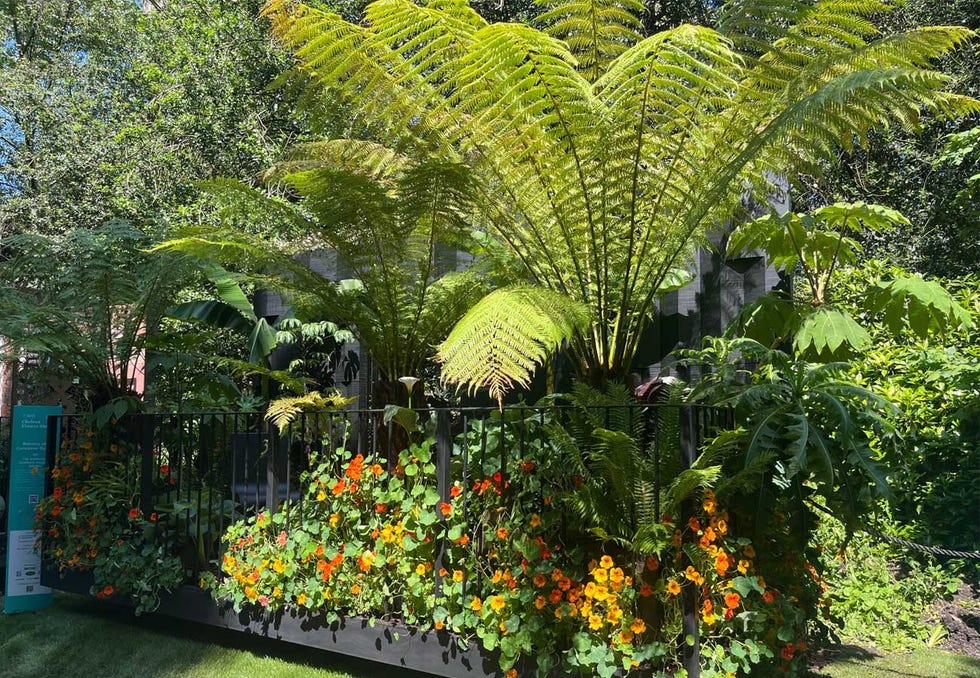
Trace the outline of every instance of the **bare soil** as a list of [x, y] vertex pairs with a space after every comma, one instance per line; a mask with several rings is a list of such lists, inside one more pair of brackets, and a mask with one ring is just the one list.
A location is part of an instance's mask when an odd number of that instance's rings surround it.
[[950, 601], [941, 600], [935, 606], [935, 617], [948, 630], [948, 636], [941, 647], [946, 650], [980, 659], [980, 584], [962, 584]]

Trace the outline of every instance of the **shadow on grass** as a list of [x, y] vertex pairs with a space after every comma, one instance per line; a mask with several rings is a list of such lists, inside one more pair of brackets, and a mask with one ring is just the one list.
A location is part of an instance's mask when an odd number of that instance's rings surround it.
[[822, 649], [813, 659], [809, 676], [818, 678], [980, 678], [980, 661], [967, 656], [923, 648], [917, 649], [907, 654], [900, 653], [883, 655], [874, 650], [851, 644], [839, 644]]
[[[65, 594], [56, 594], [54, 606], [47, 610], [0, 618], [0, 674], [9, 678], [31, 678], [41, 675], [97, 676], [101, 678], [153, 678], [207, 675], [262, 675], [262, 671], [272, 671], [276, 675], [312, 675], [322, 678], [338, 678], [344, 674], [358, 678], [422, 678], [424, 674], [284, 642], [154, 615], [136, 618], [130, 609]], [[264, 659], [272, 659], [273, 664], [261, 664]]]

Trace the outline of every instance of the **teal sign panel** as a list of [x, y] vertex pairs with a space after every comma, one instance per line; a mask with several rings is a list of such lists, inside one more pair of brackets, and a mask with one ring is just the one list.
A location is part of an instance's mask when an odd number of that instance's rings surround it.
[[8, 533], [4, 613], [11, 613], [41, 609], [50, 605], [52, 601], [51, 589], [40, 586], [41, 558], [36, 546], [40, 536], [34, 528], [34, 518], [38, 503], [43, 496], [46, 466], [47, 425], [49, 416], [62, 414], [61, 406], [16, 406], [13, 411], [8, 503]]

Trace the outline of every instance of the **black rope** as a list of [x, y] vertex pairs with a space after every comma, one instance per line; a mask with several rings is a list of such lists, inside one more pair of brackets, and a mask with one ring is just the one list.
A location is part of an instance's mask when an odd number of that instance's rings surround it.
[[[863, 533], [866, 537], [875, 538], [911, 549], [930, 554], [958, 558], [980, 560], [980, 551], [960, 551], [917, 543], [897, 537], [886, 535], [876, 530], [869, 528]], [[808, 499], [809, 504], [827, 515], [833, 517], [833, 513], [828, 509], [812, 499]], [[854, 534], [863, 534], [858, 532]]]
[[921, 544], [896, 537], [886, 535], [874, 530], [868, 530], [865, 534], [870, 537], [873, 537], [894, 544], [900, 545], [915, 550], [931, 554], [957, 558], [973, 559], [980, 560], [980, 551], [959, 551], [940, 547]]

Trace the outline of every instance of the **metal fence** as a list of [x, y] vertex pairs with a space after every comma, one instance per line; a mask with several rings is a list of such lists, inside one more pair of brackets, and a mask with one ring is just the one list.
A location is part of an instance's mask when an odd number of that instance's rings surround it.
[[[55, 470], [91, 438], [90, 446], [115, 453], [115, 479], [145, 516], [153, 516], [163, 537], [183, 559], [190, 575], [218, 568], [223, 548], [221, 538], [229, 524], [261, 511], [278, 510], [300, 520], [309, 505], [307, 473], [313, 463], [333, 463], [336, 473], [341, 475], [343, 460], [360, 453], [393, 470], [400, 452], [424, 438], [430, 440], [435, 471], [429, 481], [443, 503], [459, 496], [466, 532], [474, 535], [473, 558], [481, 558], [479, 517], [469, 498], [474, 488], [493, 481], [499, 488], [522, 482], [514, 467], [541, 451], [540, 444], [559, 426], [566, 430], [605, 428], [628, 432], [652, 461], [656, 519], [662, 514], [659, 498], [670, 481], [695, 461], [702, 441], [730, 423], [728, 411], [698, 406], [661, 404], [580, 408], [571, 406], [434, 409], [400, 410], [349, 410], [300, 414], [281, 431], [254, 413], [143, 414], [130, 416], [99, 432], [87, 430], [86, 419], [73, 416], [52, 417], [49, 422], [48, 467]], [[437, 596], [443, 583], [439, 573], [448, 546], [444, 536], [434, 543], [433, 593]], [[467, 584], [479, 591], [486, 568], [474, 565], [475, 579]], [[685, 663], [696, 668], [698, 650], [685, 645]], [[693, 607], [684, 629], [696, 635], [697, 623]], [[49, 474], [47, 493], [54, 487]]]

